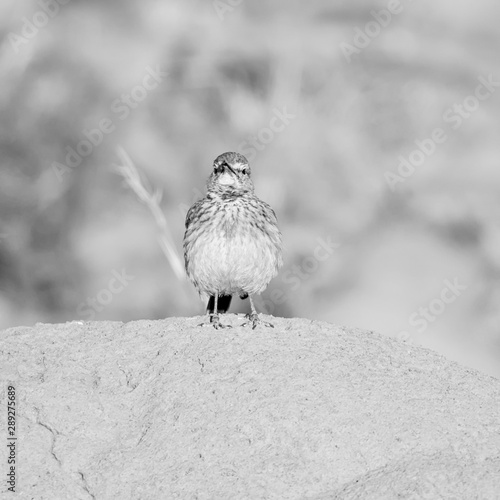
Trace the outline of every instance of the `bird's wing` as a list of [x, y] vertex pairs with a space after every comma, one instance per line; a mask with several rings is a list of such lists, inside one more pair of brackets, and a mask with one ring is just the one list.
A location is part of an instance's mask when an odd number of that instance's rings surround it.
[[196, 216], [200, 208], [202, 201], [203, 200], [198, 200], [200, 201], [195, 202], [190, 208], [187, 213], [185, 221], [185, 228], [187, 229]]
[[270, 205], [265, 202], [261, 201], [262, 205], [264, 208], [264, 212], [265, 216], [269, 218], [273, 223], [277, 225], [278, 223], [277, 217], [274, 211]]

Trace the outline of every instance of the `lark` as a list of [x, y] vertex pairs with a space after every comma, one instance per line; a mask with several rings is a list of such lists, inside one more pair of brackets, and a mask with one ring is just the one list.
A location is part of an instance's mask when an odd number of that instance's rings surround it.
[[229, 308], [233, 295], [237, 294], [243, 299], [250, 298], [251, 312], [248, 316], [249, 321], [243, 324], [250, 324], [254, 329], [260, 323], [270, 327], [274, 326], [260, 319], [254, 304], [253, 295], [263, 293], [272, 278], [276, 276], [283, 261], [282, 238], [273, 209], [254, 194], [254, 187], [251, 177], [251, 171], [247, 160], [243, 155], [233, 152], [226, 152], [217, 157], [213, 166], [213, 171], [207, 181], [207, 195], [190, 207], [185, 221], [184, 250], [185, 266], [187, 274], [202, 298], [207, 301], [208, 324], [217, 329], [228, 326], [221, 323], [219, 314], [226, 313]]

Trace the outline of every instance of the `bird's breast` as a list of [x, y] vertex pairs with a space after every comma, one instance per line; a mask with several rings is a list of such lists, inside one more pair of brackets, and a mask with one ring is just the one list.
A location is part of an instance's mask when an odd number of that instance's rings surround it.
[[188, 249], [188, 272], [194, 280], [199, 283], [199, 288], [209, 293], [238, 293], [242, 291], [249, 293], [260, 293], [276, 274], [281, 262], [281, 249], [278, 228], [253, 205], [242, 201], [222, 204], [212, 210], [211, 216], [206, 219], [198, 234]]

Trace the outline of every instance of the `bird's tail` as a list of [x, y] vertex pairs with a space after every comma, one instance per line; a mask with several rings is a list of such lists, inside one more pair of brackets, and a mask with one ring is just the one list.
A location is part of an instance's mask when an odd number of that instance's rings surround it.
[[[229, 308], [231, 303], [232, 297], [231, 295], [219, 295], [217, 303], [217, 313], [226, 313]], [[207, 306], [207, 312], [213, 312], [215, 303], [215, 296], [210, 296]]]

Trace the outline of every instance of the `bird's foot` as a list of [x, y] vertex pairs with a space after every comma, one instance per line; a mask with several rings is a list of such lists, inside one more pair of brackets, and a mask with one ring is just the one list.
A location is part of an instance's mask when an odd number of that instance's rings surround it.
[[197, 326], [212, 326], [216, 329], [223, 328], [232, 328], [232, 326], [231, 325], [227, 325], [220, 323], [219, 316], [218, 314], [210, 314], [209, 317], [209, 321], [201, 323]]
[[254, 329], [260, 324], [264, 326], [274, 328], [274, 325], [261, 319], [257, 313], [252, 313], [245, 316], [250, 320], [241, 325], [241, 326], [245, 326], [250, 324], [252, 325], [252, 329]]

